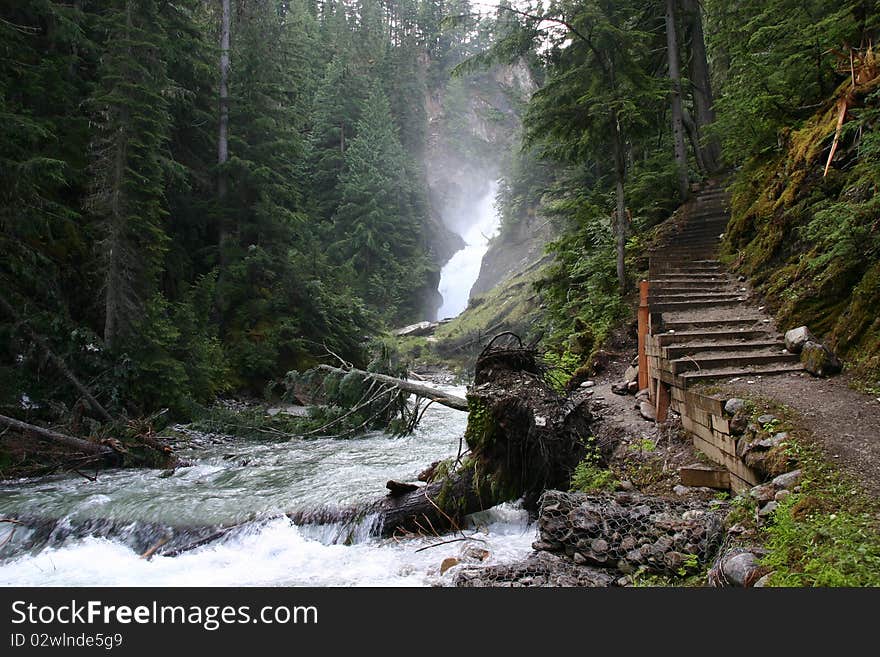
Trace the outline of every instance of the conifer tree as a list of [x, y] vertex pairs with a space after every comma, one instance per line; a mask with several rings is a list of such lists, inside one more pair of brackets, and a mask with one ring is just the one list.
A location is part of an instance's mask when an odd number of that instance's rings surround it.
[[120, 337], [124, 337], [154, 290], [167, 240], [163, 224], [166, 213], [163, 163], [171, 124], [164, 92], [168, 86], [165, 63], [161, 57], [162, 49], [156, 1], [152, 0], [116, 0], [101, 18], [101, 26], [107, 37], [107, 47], [101, 62], [98, 81], [92, 99], [97, 128], [92, 147], [93, 188], [89, 206], [98, 223], [101, 239], [98, 246], [103, 283], [104, 341], [112, 349]]

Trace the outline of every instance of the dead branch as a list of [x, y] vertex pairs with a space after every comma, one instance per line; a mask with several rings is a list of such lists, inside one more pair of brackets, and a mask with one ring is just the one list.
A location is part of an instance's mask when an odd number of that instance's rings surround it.
[[79, 438], [73, 437], [4, 416], [0, 414], [0, 425], [5, 426], [44, 441], [60, 444], [78, 451], [93, 455], [99, 455], [105, 458], [115, 458], [116, 452], [109, 447]]

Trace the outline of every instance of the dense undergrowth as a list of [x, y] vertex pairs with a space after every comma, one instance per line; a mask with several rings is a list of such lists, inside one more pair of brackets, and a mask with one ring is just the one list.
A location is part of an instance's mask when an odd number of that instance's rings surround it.
[[[806, 324], [840, 354], [866, 382], [880, 380], [880, 319], [875, 311], [880, 303], [880, 177], [880, 77], [854, 95], [849, 82], [799, 129], [784, 132], [785, 146], [779, 155], [752, 158], [736, 177], [733, 185], [732, 216], [725, 242], [726, 256], [738, 270], [749, 276], [766, 299], [783, 329]], [[838, 153], [826, 177], [823, 173], [834, 136], [838, 113], [838, 101], [848, 94], [855, 99], [849, 122], [844, 125]]]

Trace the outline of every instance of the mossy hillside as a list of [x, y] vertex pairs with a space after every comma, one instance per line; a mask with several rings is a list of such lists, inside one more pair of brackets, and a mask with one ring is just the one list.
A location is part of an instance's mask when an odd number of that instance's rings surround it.
[[402, 359], [414, 365], [443, 365], [462, 374], [473, 368], [476, 356], [492, 336], [504, 331], [513, 331], [527, 341], [537, 333], [543, 313], [533, 284], [541, 277], [543, 268], [534, 267], [501, 283], [487, 293], [472, 298], [466, 310], [457, 317], [439, 326], [432, 337], [403, 337], [397, 339], [397, 347]]
[[[442, 351], [447, 346], [471, 339], [481, 333], [488, 333], [494, 326], [501, 330], [518, 330], [528, 334], [533, 328], [531, 320], [537, 316], [540, 303], [533, 284], [541, 277], [542, 269], [536, 268], [513, 277], [501, 283], [484, 295], [477, 296], [471, 299], [466, 310], [453, 320], [440, 326], [435, 334], [438, 348]], [[507, 328], [499, 328], [499, 324]]]
[[[774, 313], [782, 330], [805, 323], [868, 381], [880, 378], [880, 321], [876, 312], [880, 299], [880, 145], [878, 126], [880, 119], [880, 82], [871, 87], [860, 90], [842, 135], [837, 157], [827, 176], [822, 175], [835, 133], [838, 97], [833, 98], [804, 125], [781, 135], [784, 146], [779, 154], [754, 159], [745, 165], [732, 184], [732, 215], [724, 243], [725, 259], [741, 272], [749, 276]], [[847, 93], [844, 85], [838, 94]]]

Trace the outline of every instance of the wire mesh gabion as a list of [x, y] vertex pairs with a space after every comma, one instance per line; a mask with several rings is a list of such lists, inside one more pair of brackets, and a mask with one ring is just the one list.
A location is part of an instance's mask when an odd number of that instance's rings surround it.
[[696, 571], [711, 560], [721, 543], [724, 535], [722, 516], [699, 503], [678, 502], [632, 493], [600, 494], [568, 493], [548, 490], [542, 497], [538, 522], [539, 540], [532, 546], [539, 551], [562, 552], [576, 563], [615, 569], [626, 574], [640, 570], [657, 573], [680, 574]]
[[624, 576], [637, 572], [643, 572], [681, 576], [696, 573], [712, 560], [722, 543], [724, 533], [721, 513], [698, 502], [681, 502], [631, 493], [585, 494], [550, 490], [541, 495], [538, 522], [538, 538], [532, 546], [537, 551], [524, 561], [517, 564], [461, 570], [454, 583], [459, 586], [613, 586]]

